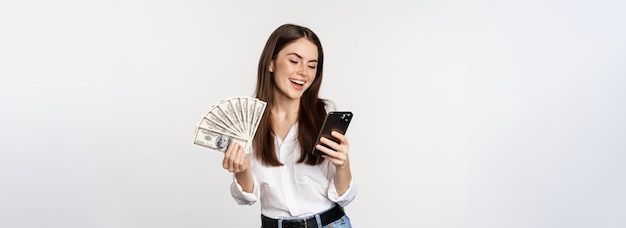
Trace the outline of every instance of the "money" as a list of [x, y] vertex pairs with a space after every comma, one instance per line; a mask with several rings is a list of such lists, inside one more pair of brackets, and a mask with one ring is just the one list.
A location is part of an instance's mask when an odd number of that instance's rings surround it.
[[233, 142], [236, 142], [242, 145], [247, 145], [249, 140], [243, 139], [233, 136], [225, 134], [202, 128], [197, 128], [195, 136], [194, 144], [210, 149], [221, 152], [225, 152], [229, 144]]
[[266, 102], [250, 97], [233, 97], [225, 99], [221, 99], [215, 105], [211, 106], [208, 113], [203, 116], [200, 122], [197, 126], [194, 136], [194, 144], [213, 151], [221, 152], [225, 152], [230, 143], [235, 142], [244, 147], [246, 154], [249, 154], [255, 134], [266, 107]]

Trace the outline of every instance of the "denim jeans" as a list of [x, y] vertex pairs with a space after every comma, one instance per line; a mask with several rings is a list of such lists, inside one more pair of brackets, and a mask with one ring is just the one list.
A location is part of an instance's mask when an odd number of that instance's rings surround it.
[[[320, 222], [319, 214], [314, 216], [316, 217], [316, 219], [318, 222], [318, 228], [352, 228], [350, 220], [348, 216], [346, 215], [343, 216], [337, 220], [330, 223], [325, 226], [322, 226]], [[278, 228], [282, 228], [282, 224], [280, 221], [278, 224]]]
[[344, 216], [337, 220], [327, 225], [322, 227], [323, 228], [352, 228], [349, 217], [346, 215], [344, 215]]

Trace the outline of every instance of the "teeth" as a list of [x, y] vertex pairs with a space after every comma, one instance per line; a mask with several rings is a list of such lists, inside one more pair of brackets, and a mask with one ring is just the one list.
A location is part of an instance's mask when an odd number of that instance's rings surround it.
[[296, 83], [300, 85], [304, 85], [305, 83], [306, 82], [294, 79], [290, 79], [290, 81]]

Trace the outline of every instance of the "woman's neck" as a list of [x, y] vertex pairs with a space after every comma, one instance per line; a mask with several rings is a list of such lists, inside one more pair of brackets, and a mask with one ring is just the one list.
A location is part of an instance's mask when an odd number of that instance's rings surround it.
[[270, 111], [270, 116], [272, 124], [272, 129], [275, 134], [282, 140], [283, 140], [291, 127], [298, 121], [299, 109], [299, 100], [285, 100], [275, 99]]
[[297, 118], [300, 106], [300, 99], [291, 99], [285, 96], [275, 95], [272, 106], [270, 111], [271, 111], [272, 116], [277, 117], [280, 119], [288, 119]]
[[288, 122], [295, 122], [298, 116], [299, 108], [299, 102], [275, 102], [271, 108], [271, 113], [273, 121], [274, 120], [283, 121], [292, 120]]

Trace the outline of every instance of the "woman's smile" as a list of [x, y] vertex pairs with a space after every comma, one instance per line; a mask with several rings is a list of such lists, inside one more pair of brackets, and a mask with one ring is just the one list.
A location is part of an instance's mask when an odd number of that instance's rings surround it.
[[301, 90], [303, 89], [305, 84], [306, 84], [306, 82], [301, 80], [295, 79], [289, 78], [291, 79], [289, 79], [293, 86], [296, 90]]

